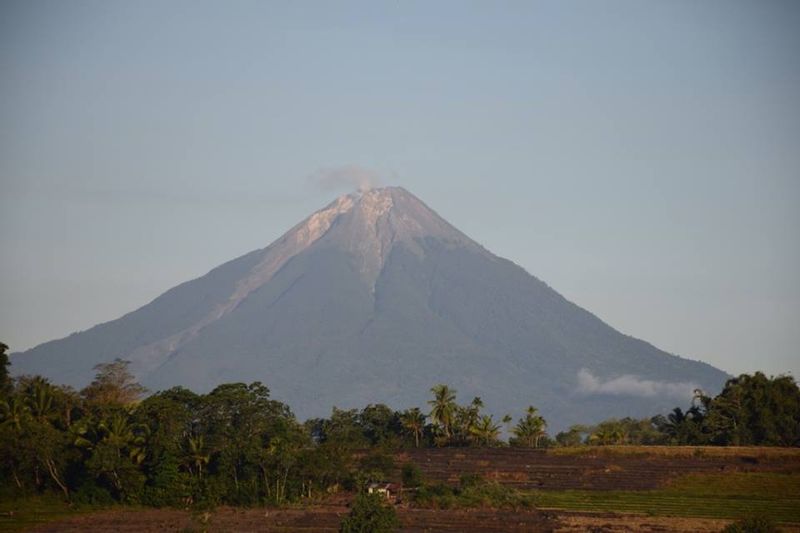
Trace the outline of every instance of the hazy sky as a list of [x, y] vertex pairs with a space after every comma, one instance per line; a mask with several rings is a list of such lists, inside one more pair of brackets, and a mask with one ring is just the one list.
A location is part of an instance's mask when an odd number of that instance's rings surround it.
[[17, 351], [117, 317], [146, 303], [165, 290], [250, 250], [262, 247], [341, 192], [315, 186], [309, 178], [323, 168], [358, 166], [378, 171], [386, 183], [404, 186], [488, 249], [515, 262], [618, 329], [674, 353], [712, 363], [729, 372], [800, 372], [800, 1], [537, 1], [513, 2], [373, 1], [145, 2], [4, 0], [0, 5], [0, 338]]

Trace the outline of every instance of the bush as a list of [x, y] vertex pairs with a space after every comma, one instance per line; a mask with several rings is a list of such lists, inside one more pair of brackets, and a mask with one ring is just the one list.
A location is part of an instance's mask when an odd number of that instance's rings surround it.
[[361, 471], [370, 473], [371, 481], [380, 481], [388, 477], [395, 469], [394, 459], [392, 455], [380, 449], [377, 449], [370, 452], [361, 459], [359, 465]]
[[343, 519], [340, 528], [341, 533], [383, 533], [392, 531], [400, 525], [394, 508], [387, 504], [384, 497], [378, 494], [358, 494], [355, 499], [350, 514]]
[[143, 490], [141, 501], [144, 505], [159, 507], [165, 506], [178, 507], [185, 505], [191, 494], [191, 477], [184, 472], [179, 472], [179, 464], [176, 458], [169, 454], [165, 454], [150, 470], [148, 474], [148, 481]]
[[460, 486], [461, 490], [485, 484], [485, 480], [478, 474], [461, 474], [459, 481]]
[[446, 484], [435, 484], [433, 485], [421, 485], [415, 496], [415, 503], [424, 507], [433, 507], [443, 509], [448, 509], [454, 507], [456, 502], [456, 496], [454, 490]]
[[486, 482], [472, 485], [462, 489], [458, 499], [459, 506], [472, 508], [476, 507], [503, 508], [532, 508], [534, 503], [532, 497], [510, 487], [502, 485], [496, 482]]
[[403, 486], [407, 488], [416, 488], [422, 485], [422, 473], [420, 468], [415, 463], [407, 463], [403, 465], [401, 474]]
[[420, 506], [443, 509], [456, 508], [476, 508], [480, 507], [489, 508], [532, 508], [534, 504], [534, 498], [511, 487], [505, 486], [495, 482], [488, 482], [479, 476], [469, 474], [461, 476], [460, 487], [456, 489], [444, 484], [424, 485], [419, 488], [415, 495], [415, 503]]
[[722, 530], [722, 533], [778, 533], [779, 530], [772, 519], [766, 516], [760, 515], [751, 515], [731, 524]]
[[98, 506], [108, 506], [114, 504], [115, 500], [109, 491], [103, 487], [99, 486], [93, 481], [89, 480], [81, 484], [77, 491], [73, 493], [72, 499], [77, 505]]

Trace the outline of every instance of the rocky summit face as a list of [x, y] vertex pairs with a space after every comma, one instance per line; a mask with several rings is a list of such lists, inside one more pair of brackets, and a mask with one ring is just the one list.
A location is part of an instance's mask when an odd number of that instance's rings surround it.
[[449, 224], [408, 191], [394, 186], [342, 196], [304, 220], [271, 245], [223, 264], [202, 277], [177, 286], [141, 308], [118, 319], [11, 356], [13, 374], [42, 374], [56, 382], [81, 387], [91, 381], [94, 365], [118, 358], [130, 360], [138, 379], [153, 391], [181, 385], [202, 393], [221, 383], [263, 381], [277, 399], [287, 402], [300, 418], [329, 415], [331, 407], [352, 408], [383, 402], [395, 408], [426, 406], [431, 386], [444, 382], [458, 390], [460, 402], [480, 395], [490, 413], [519, 415], [529, 404], [539, 407], [553, 428], [623, 416], [649, 416], [688, 404], [695, 387], [716, 393], [729, 375], [706, 364], [670, 355], [645, 342], [620, 333], [508, 260], [496, 257]]

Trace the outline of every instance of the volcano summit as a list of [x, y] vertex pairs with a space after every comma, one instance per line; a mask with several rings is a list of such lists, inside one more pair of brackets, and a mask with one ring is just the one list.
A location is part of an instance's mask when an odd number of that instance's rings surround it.
[[396, 408], [425, 405], [432, 384], [446, 383], [457, 389], [462, 402], [479, 395], [491, 413], [519, 413], [529, 404], [538, 406], [553, 428], [615, 416], [646, 416], [688, 404], [694, 387], [715, 393], [729, 376], [707, 364], [674, 356], [619, 332], [565, 298], [515, 264], [494, 255], [449, 224], [409, 192], [397, 186], [344, 195], [303, 221], [275, 242], [215, 268], [206, 275], [173, 288], [141, 308], [118, 319], [12, 356], [12, 372], [41, 374], [57, 382], [83, 387], [91, 380], [94, 365], [118, 358], [127, 359], [141, 382], [154, 391], [181, 384], [201, 393], [223, 382], [260, 380], [270, 387], [275, 398], [289, 403], [300, 418], [329, 415], [331, 405], [348, 408], [381, 402]]

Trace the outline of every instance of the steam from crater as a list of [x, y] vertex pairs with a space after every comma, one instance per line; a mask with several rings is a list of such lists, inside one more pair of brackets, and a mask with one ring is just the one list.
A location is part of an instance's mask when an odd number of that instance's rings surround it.
[[326, 191], [347, 189], [345, 190], [351, 190], [355, 189], [361, 192], [367, 191], [381, 185], [380, 175], [377, 171], [357, 165], [345, 165], [343, 166], [321, 168], [309, 177], [309, 181], [315, 186]]

